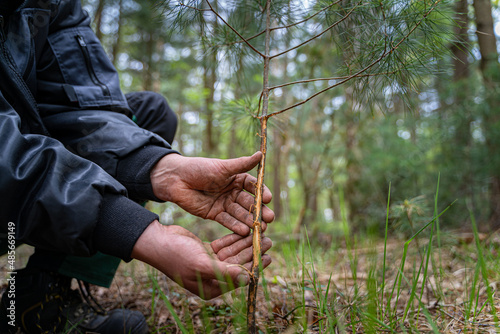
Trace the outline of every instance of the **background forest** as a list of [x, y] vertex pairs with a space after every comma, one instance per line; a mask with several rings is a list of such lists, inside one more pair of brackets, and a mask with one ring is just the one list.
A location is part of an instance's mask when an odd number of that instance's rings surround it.
[[[489, 11], [476, 16], [472, 1], [460, 0], [449, 4], [444, 10], [450, 19], [427, 29], [436, 29], [432, 37], [448, 41], [449, 53], [441, 52], [438, 57], [420, 60], [433, 69], [407, 78], [395, 75], [386, 87], [377, 80], [355, 80], [321, 95], [309, 102], [277, 117], [270, 130], [270, 152], [266, 182], [274, 193], [273, 206], [279, 227], [287, 226], [292, 231], [299, 231], [302, 224], [315, 233], [329, 235], [339, 230], [340, 212], [339, 192], [343, 193], [349, 224], [355, 230], [373, 229], [383, 232], [389, 183], [392, 184], [392, 223], [408, 218], [402, 211], [410, 213], [415, 224], [433, 216], [433, 201], [438, 175], [441, 174], [438, 202], [445, 206], [456, 200], [454, 207], [441, 220], [441, 227], [456, 228], [468, 226], [469, 209], [473, 210], [481, 230], [489, 231], [500, 227], [500, 156], [497, 152], [500, 141], [497, 47], [491, 31], [477, 31], [477, 27], [491, 26], [500, 33], [500, 23], [495, 21], [500, 12], [495, 1]], [[213, 18], [209, 26], [174, 26], [151, 0], [85, 0], [84, 5], [94, 19], [94, 28], [120, 73], [124, 91], [151, 90], [164, 95], [178, 115], [180, 123], [174, 146], [185, 155], [227, 158], [250, 154], [258, 149], [257, 130], [249, 117], [251, 103], [244, 99], [258, 97], [262, 84], [261, 65], [242, 51], [236, 52], [220, 46], [218, 39], [201, 38], [200, 29], [211, 29], [214, 36], [228, 33]], [[280, 59], [272, 71], [270, 80], [291, 81], [312, 77], [330, 77], [346, 62], [336, 44], [332, 42], [334, 31]], [[289, 105], [316, 91], [324, 82], [316, 82], [311, 85], [274, 90], [274, 105]], [[309, 30], [303, 29], [278, 41], [289, 45], [308, 36]], [[311, 23], [312, 30], [327, 24], [319, 19]], [[302, 3], [312, 9], [316, 4], [313, 0]], [[491, 45], [480, 48], [478, 37]], [[492, 52], [489, 58], [480, 56]], [[413, 54], [418, 57], [418, 47]]]
[[[454, 245], [463, 233], [472, 231], [474, 221], [487, 238], [500, 227], [500, 72], [497, 43], [500, 33], [500, 12], [498, 0], [441, 1], [438, 8], [401, 49], [376, 75], [356, 78], [273, 118], [269, 131], [266, 183], [274, 194], [272, 205], [277, 218], [269, 230], [279, 252], [285, 252], [289, 240], [304, 240], [304, 226], [309, 234], [309, 250], [326, 252], [331, 249], [355, 247], [365, 239], [379, 238], [384, 244], [387, 223], [390, 240], [407, 240], [453, 202], [453, 206], [437, 219], [439, 243]], [[200, 14], [202, 19], [168, 2], [145, 0], [82, 0], [93, 21], [93, 27], [120, 74], [123, 91], [151, 90], [164, 94], [180, 120], [174, 147], [185, 155], [227, 158], [253, 154], [259, 147], [258, 126], [252, 117], [257, 108], [263, 80], [262, 65], [233, 35], [231, 31], [213, 16]], [[270, 109], [278, 110], [301, 101], [341, 79], [369, 58], [371, 45], [378, 45], [363, 32], [398, 29], [399, 23], [387, 24], [359, 16], [356, 21], [346, 21], [315, 40], [276, 59], [270, 73], [270, 82], [275, 84], [314, 78], [328, 79], [273, 89]], [[258, 32], [262, 27], [255, 14], [261, 12], [265, 1], [227, 1], [209, 1], [230, 23]], [[204, 223], [171, 205], [149, 203], [150, 208], [161, 215], [162, 222], [187, 225], [202, 238], [209, 240], [221, 234], [222, 228]], [[285, 24], [298, 21], [334, 3], [322, 0], [295, 1], [274, 0], [275, 14]], [[287, 49], [329, 27], [330, 21], [326, 10], [291, 33], [277, 33], [272, 42], [276, 48]], [[364, 1], [403, 9], [400, 17], [402, 21], [412, 19], [412, 10], [437, 1]], [[358, 10], [356, 1], [340, 0], [334, 5]], [[191, 6], [206, 9], [201, 1], [185, 1]], [[354, 27], [359, 30], [355, 36], [343, 34]], [[432, 235], [434, 229], [428, 228], [421, 235]], [[424, 249], [417, 239], [417, 253]]]

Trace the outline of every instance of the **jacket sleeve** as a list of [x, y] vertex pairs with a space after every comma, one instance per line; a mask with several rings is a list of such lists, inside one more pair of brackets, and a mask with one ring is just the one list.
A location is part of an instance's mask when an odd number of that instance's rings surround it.
[[0, 228], [4, 232], [8, 222], [14, 222], [16, 226], [16, 239], [37, 247], [76, 255], [87, 256], [99, 250], [105, 253], [129, 260], [131, 251], [137, 239], [143, 231], [157, 216], [127, 198], [125, 188], [97, 165], [70, 152], [58, 141], [47, 136], [21, 133], [19, 116], [0, 91], [0, 131], [2, 139], [0, 143]]
[[52, 16], [46, 43], [37, 59], [37, 99], [44, 123], [51, 135], [59, 140], [76, 154], [94, 162], [128, 188], [130, 198], [137, 200], [153, 199], [158, 200], [153, 193], [149, 178], [149, 172], [159, 159], [167, 154], [174, 152], [168, 143], [158, 136], [137, 126], [131, 119], [132, 113], [123, 94], [120, 89], [118, 75], [90, 26], [90, 20], [87, 14], [83, 12], [79, 0], [62, 0]]

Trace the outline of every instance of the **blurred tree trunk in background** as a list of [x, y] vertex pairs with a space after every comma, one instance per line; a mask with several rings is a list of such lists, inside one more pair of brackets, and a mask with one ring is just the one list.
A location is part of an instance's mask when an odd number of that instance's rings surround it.
[[[243, 55], [239, 55], [237, 62], [237, 69], [235, 74], [236, 80], [236, 85], [234, 88], [235, 100], [239, 100], [244, 98], [244, 93], [243, 89], [244, 85], [244, 72]], [[238, 156], [236, 151], [239, 145], [238, 141], [237, 130], [236, 121], [237, 123], [237, 117], [233, 116], [231, 119], [231, 124], [229, 132], [230, 132], [230, 142], [227, 147], [228, 151], [228, 158], [235, 158]]]
[[480, 67], [485, 80], [487, 84], [491, 84], [491, 77], [489, 72], [488, 74], [488, 67], [493, 63], [498, 64], [498, 55], [495, 35], [494, 32], [491, 1], [489, 0], [474, 0], [473, 4], [475, 12], [476, 32], [479, 47], [481, 54], [481, 58]]
[[140, 4], [141, 8], [138, 19], [140, 19], [138, 28], [141, 38], [141, 42], [143, 43], [142, 56], [142, 61], [143, 67], [142, 72], [143, 78], [142, 85], [142, 89], [146, 91], [150, 91], [154, 90], [153, 84], [155, 72], [156, 72], [159, 65], [157, 60], [154, 57], [158, 35], [158, 31], [156, 26], [159, 21], [154, 9], [147, 0], [141, 0]]
[[500, 110], [498, 94], [499, 85], [498, 80], [499, 68], [497, 46], [496, 40], [494, 32], [491, 1], [489, 0], [474, 0], [473, 4], [475, 12], [475, 19], [477, 31], [478, 44], [481, 54], [481, 58], [480, 67], [485, 87], [486, 105], [483, 118], [487, 149], [489, 154], [486, 158], [489, 165], [490, 163], [490, 213], [489, 224], [491, 229], [495, 229], [500, 228], [500, 160], [499, 156], [500, 148]]
[[287, 167], [288, 164], [284, 161], [282, 156], [283, 136], [279, 128], [274, 127], [273, 132], [273, 148], [274, 146], [273, 154], [274, 160], [273, 165], [273, 195], [274, 193], [273, 202], [273, 207], [275, 215], [275, 218], [277, 221], [281, 219], [282, 213], [281, 197], [282, 187], [282, 179], [283, 169]]
[[[216, 73], [218, 64], [217, 59], [217, 50], [209, 50], [210, 46], [202, 39], [203, 65], [203, 74], [204, 100], [205, 104], [203, 109], [205, 114], [206, 124], [205, 132], [206, 138], [204, 142], [204, 147], [207, 154], [213, 153], [216, 148], [214, 130], [214, 115], [213, 106], [214, 102], [215, 86], [217, 79]], [[212, 27], [207, 27], [211, 30], [213, 35], [215, 35], [217, 30], [217, 20], [213, 20], [211, 26]], [[202, 23], [200, 27], [202, 36], [205, 35], [204, 29], [206, 29], [205, 25]], [[208, 10], [208, 5], [204, 2], [203, 3], [204, 8]], [[217, 8], [216, 3], [215, 3], [213, 8]]]
[[204, 55], [203, 81], [205, 100], [204, 109], [206, 120], [206, 127], [205, 132], [206, 136], [205, 143], [205, 149], [207, 154], [214, 152], [216, 145], [214, 139], [214, 125], [213, 127], [214, 118], [213, 109], [216, 79], [217, 58], [217, 53], [213, 52], [209, 53], [205, 51]]
[[123, 16], [123, 1], [125, 0], [119, 0], [118, 3], [118, 10], [117, 29], [115, 37], [115, 42], [113, 43], [112, 50], [112, 62], [115, 67], [117, 66], [118, 60], [118, 55], [120, 51], [122, 39]]
[[[305, 156], [308, 146], [306, 142], [301, 140], [299, 145], [304, 153], [299, 153], [296, 162], [299, 174], [299, 179], [302, 191], [302, 206], [294, 229], [294, 233], [299, 234], [303, 226], [307, 226], [309, 222], [316, 221], [318, 210], [317, 199], [319, 190], [317, 185], [320, 172], [325, 157], [322, 153], [314, 152], [316, 154]], [[311, 106], [311, 111], [306, 115], [301, 115], [303, 126], [299, 128], [312, 130], [312, 137], [317, 138], [321, 136], [321, 130], [318, 126], [318, 118], [313, 116], [317, 110], [322, 110], [319, 106], [316, 99]], [[299, 132], [296, 137], [302, 137]], [[307, 157], [307, 159], [300, 158]]]
[[[396, 201], [434, 193], [436, 176], [441, 171], [440, 206], [459, 198], [474, 198], [475, 212], [484, 221], [491, 207], [492, 221], [498, 220], [494, 206], [500, 202], [500, 163], [496, 157], [500, 148], [494, 108], [500, 104], [493, 95], [487, 97], [483, 89], [492, 92], [499, 89], [488, 64], [496, 64], [495, 56], [487, 57], [487, 47], [495, 51], [495, 41], [484, 42], [484, 37], [492, 36], [492, 26], [483, 20], [492, 18], [488, 1], [475, 1], [478, 30], [478, 41], [483, 60], [476, 62], [468, 51], [467, 20], [474, 21], [473, 15], [467, 16], [467, 0], [455, 0], [450, 7], [442, 1], [443, 15], [435, 12], [425, 18], [408, 41], [403, 42], [388, 56], [388, 60], [376, 64], [358, 78], [273, 119], [270, 125], [270, 133], [267, 183], [273, 191], [273, 207], [278, 220], [291, 222], [292, 227], [310, 225], [312, 231], [330, 229], [327, 233], [337, 233], [341, 221], [338, 188], [343, 190], [348, 221], [354, 230], [385, 220], [387, 185], [392, 182], [391, 200]], [[255, 112], [262, 84], [260, 59], [213, 15], [205, 1], [188, 1], [200, 11], [180, 5], [179, 1], [121, 0], [81, 0], [94, 20], [93, 26], [119, 72], [123, 91], [155, 90], [167, 97], [180, 119], [176, 148], [188, 155], [234, 157], [249, 154], [257, 140], [249, 113]], [[297, 46], [346, 16], [336, 27], [315, 40], [273, 60], [270, 82], [273, 86], [317, 77], [325, 80], [284, 87], [272, 91], [272, 109], [277, 110], [294, 104], [370, 64], [388, 47], [396, 45], [407, 33], [407, 28], [418, 23], [415, 13], [424, 13], [423, 1], [365, 1], [343, 0], [337, 2], [318, 0], [305, 1], [273, 0], [273, 27], [297, 25], [290, 29], [278, 29], [273, 32], [271, 53]], [[262, 8], [258, 1], [209, 1], [257, 50], [263, 47]], [[469, 215], [463, 201], [442, 218], [448, 226], [458, 227]], [[440, 71], [432, 75], [429, 71], [436, 63]], [[454, 11], [457, 15], [451, 20], [445, 16]], [[477, 82], [481, 70], [485, 82]], [[400, 97], [412, 89], [419, 92]], [[176, 18], [182, 19], [180, 26], [173, 23]]]
[[93, 20], [95, 27], [95, 33], [99, 40], [102, 40], [102, 32], [101, 28], [102, 24], [102, 18], [105, 5], [105, 0], [99, 0], [96, 8]]
[[453, 97], [455, 108], [453, 108], [451, 118], [456, 120], [455, 139], [454, 137], [455, 145], [449, 148], [449, 157], [453, 156], [461, 165], [463, 169], [463, 173], [454, 186], [463, 199], [470, 200], [473, 204], [473, 173], [471, 163], [471, 127], [472, 117], [470, 109], [470, 70], [468, 46], [469, 45], [468, 28], [469, 21], [468, 16], [468, 0], [458, 0], [455, 5], [454, 30], [455, 41], [452, 43], [450, 48], [453, 56], [453, 82], [455, 86], [455, 93]]
[[361, 208], [356, 196], [359, 190], [360, 171], [361, 171], [357, 154], [358, 148], [358, 137], [357, 139], [359, 121], [357, 113], [355, 110], [355, 100], [352, 87], [347, 87], [345, 91], [346, 103], [345, 102], [346, 107], [344, 113], [345, 124], [344, 139], [345, 151], [346, 171], [347, 179], [345, 185], [345, 202], [348, 215], [347, 216], [348, 222], [353, 222], [358, 220]]
[[[455, 82], [469, 78], [470, 71], [469, 70], [470, 65], [468, 60], [469, 54], [467, 50], [469, 43], [468, 32], [467, 34], [469, 21], [468, 16], [468, 0], [457, 0], [455, 8], [455, 16], [454, 20], [455, 24], [454, 28], [455, 42], [451, 45], [451, 49], [453, 56], [453, 78]], [[459, 98], [463, 95], [458, 94], [457, 98]]]
[[[344, 189], [344, 194], [347, 217], [347, 221], [351, 224], [359, 219], [361, 204], [357, 197], [361, 170], [358, 157], [358, 136], [360, 117], [357, 103], [358, 99], [355, 95], [355, 87], [356, 83], [348, 83], [344, 89], [345, 101], [343, 111], [344, 144], [345, 154], [344, 153], [346, 178]], [[356, 58], [361, 41], [358, 40], [357, 32], [354, 28], [357, 24], [349, 17], [345, 22], [345, 28], [353, 31], [352, 36], [347, 36], [345, 42], [346, 46], [342, 55], [344, 64], [349, 64], [351, 60]], [[355, 1], [349, 0], [341, 0], [342, 7], [350, 9]]]
[[153, 56], [155, 48], [155, 41], [153, 37], [153, 32], [148, 28], [143, 35], [143, 39], [145, 39], [144, 60], [143, 64], [145, 69], [143, 72], [143, 90], [148, 91], [153, 90], [153, 77], [154, 69], [155, 65], [153, 61]]

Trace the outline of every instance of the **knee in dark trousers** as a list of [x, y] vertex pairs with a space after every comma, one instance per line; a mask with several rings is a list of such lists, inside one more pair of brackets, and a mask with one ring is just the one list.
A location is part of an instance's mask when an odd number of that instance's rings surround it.
[[134, 92], [126, 94], [126, 98], [130, 107], [137, 119], [137, 124], [141, 127], [149, 131], [156, 133], [169, 143], [172, 144], [176, 132], [178, 120], [176, 115], [169, 105], [166, 99], [161, 95], [154, 92], [146, 91], [144, 92]]

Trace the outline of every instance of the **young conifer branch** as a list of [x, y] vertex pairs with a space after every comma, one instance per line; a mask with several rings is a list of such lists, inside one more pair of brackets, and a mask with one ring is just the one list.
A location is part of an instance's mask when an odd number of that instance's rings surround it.
[[[271, 91], [275, 89], [286, 87], [291, 85], [302, 84], [320, 81], [345, 80], [344, 79], [351, 77], [349, 76], [340, 76], [340, 77], [318, 78], [300, 80], [286, 83], [270, 87], [269, 88], [270, 92]], [[397, 73], [400, 70], [395, 70], [388, 72], [372, 73], [356, 75], [353, 77], [358, 78], [371, 77], [389, 75]]]
[[414, 26], [410, 29], [406, 35], [402, 37], [400, 41], [394, 45], [388, 50], [384, 50], [380, 57], [376, 59], [371, 63], [357, 72], [352, 75], [348, 76], [343, 80], [327, 87], [313, 94], [307, 98], [273, 113], [263, 116], [265, 118], [269, 118], [277, 115], [301, 105], [306, 103], [317, 96], [327, 91], [345, 83], [350, 80], [357, 77], [361, 76], [365, 72], [377, 64], [390, 54], [392, 54], [404, 41], [408, 39], [411, 34], [416, 30], [432, 11], [436, 9], [437, 5], [443, 0], [437, 0], [430, 8]]
[[179, 2], [179, 6], [188, 8], [189, 9], [195, 10], [201, 12], [209, 12], [212, 10], [208, 9], [199, 8], [189, 5], [188, 5], [182, 2]]
[[253, 51], [262, 57], [264, 57], [264, 55], [249, 42], [252, 39], [263, 33], [261, 33], [252, 37], [248, 39], [245, 38], [221, 16], [213, 7], [208, 0], [206, 0], [206, 2], [209, 7], [210, 8], [202, 9], [204, 8], [199, 8], [182, 3], [184, 2], [179, 2], [179, 5], [184, 7], [202, 12], [211, 12], [219, 19], [238, 36], [241, 40], [241, 41], [237, 43], [244, 43], [248, 45]]
[[256, 53], [265, 59], [265, 55], [263, 54], [258, 50], [246, 39], [233, 27], [215, 10], [208, 0], [206, 0], [207, 3], [210, 9], [216, 16], [218, 18], [228, 27], [246, 44]]
[[338, 1], [334, 2], [327, 6], [321, 9], [315, 13], [300, 21], [296, 22], [290, 24], [285, 26], [273, 27], [272, 26], [271, 31], [284, 29], [288, 29], [306, 22], [311, 19], [315, 17], [324, 11], [325, 11], [341, 2], [343, 0], [336, 0]]
[[[343, 0], [337, 0], [337, 1], [319, 10], [315, 13], [304, 19], [300, 21], [296, 22], [290, 24], [285, 26], [271, 27], [270, 29], [271, 31], [284, 29], [288, 29], [306, 22], [311, 19], [315, 17], [321, 13], [327, 10], [333, 6], [341, 2]], [[263, 30], [258, 33], [252, 36], [247, 38], [243, 38], [239, 41], [235, 41], [231, 43], [223, 44], [219, 44], [219, 46], [229, 46], [248, 42], [266, 33], [266, 30]], [[202, 11], [210, 11], [210, 9], [205, 9]], [[185, 7], [192, 8], [194, 7], [187, 6]], [[193, 8], [199, 10], [201, 9], [195, 8]]]
[[355, 9], [359, 7], [363, 0], [361, 0], [345, 15], [339, 20], [335, 22], [321, 32], [317, 34], [309, 39], [295, 46], [281, 52], [270, 57], [272, 58], [270, 59], [278, 57], [307, 44], [323, 35], [332, 29], [345, 20], [352, 14]]

